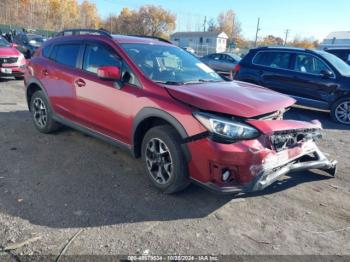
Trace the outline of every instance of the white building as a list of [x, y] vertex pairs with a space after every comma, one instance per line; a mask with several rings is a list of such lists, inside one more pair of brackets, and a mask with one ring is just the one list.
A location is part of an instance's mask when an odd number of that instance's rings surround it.
[[320, 48], [325, 49], [323, 48], [332, 47], [350, 47], [350, 31], [336, 31], [338, 32], [333, 32], [328, 35], [323, 41], [320, 45]]
[[196, 53], [218, 53], [226, 51], [227, 43], [228, 36], [223, 32], [177, 32], [171, 35], [171, 41], [176, 45], [183, 48], [186, 47], [191, 47], [195, 49]]

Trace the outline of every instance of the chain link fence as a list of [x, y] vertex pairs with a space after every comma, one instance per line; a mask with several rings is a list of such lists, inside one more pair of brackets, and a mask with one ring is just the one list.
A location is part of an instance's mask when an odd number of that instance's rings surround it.
[[13, 25], [4, 24], [0, 24], [0, 32], [4, 33], [3, 34], [11, 31], [14, 30], [17, 32], [21, 32], [25, 29], [28, 32], [34, 33], [42, 36], [46, 38], [52, 37], [52, 36], [56, 34], [56, 33], [57, 32], [48, 30], [40, 29], [36, 29], [24, 28], [19, 26]]

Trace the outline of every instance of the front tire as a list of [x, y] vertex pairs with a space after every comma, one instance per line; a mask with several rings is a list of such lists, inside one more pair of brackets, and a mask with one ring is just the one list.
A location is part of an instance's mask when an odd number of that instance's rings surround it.
[[181, 191], [187, 187], [190, 182], [188, 178], [187, 162], [181, 147], [181, 138], [174, 128], [168, 126], [158, 126], [150, 129], [146, 134], [143, 140], [142, 147], [142, 159], [145, 170], [154, 186], [166, 194], [172, 194]]
[[30, 103], [30, 109], [32, 116], [33, 121], [35, 126], [39, 132], [44, 133], [51, 133], [59, 129], [60, 128], [60, 124], [53, 120], [52, 116], [53, 116], [51, 107], [46, 97], [43, 92], [44, 91], [37, 91], [32, 95]]
[[337, 100], [332, 106], [331, 109], [331, 116], [333, 120], [339, 123], [350, 125], [350, 98], [348, 97]]

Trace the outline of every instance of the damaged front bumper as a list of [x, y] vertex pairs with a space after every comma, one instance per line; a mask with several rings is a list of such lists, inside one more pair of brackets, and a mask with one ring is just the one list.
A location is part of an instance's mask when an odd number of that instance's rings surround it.
[[246, 193], [260, 191], [269, 186], [283, 176], [289, 173], [296, 172], [305, 171], [313, 169], [322, 170], [334, 177], [336, 173], [336, 169], [337, 161], [328, 159], [319, 149], [313, 141], [308, 142], [308, 144], [312, 149], [308, 150], [294, 158], [283, 161], [284, 155], [288, 155], [288, 151], [283, 151], [273, 156], [270, 156], [265, 159], [265, 163], [260, 166], [251, 166], [252, 173], [256, 173], [255, 179], [251, 182], [244, 185], [227, 186], [221, 185], [221, 186], [211, 182], [206, 183], [202, 183], [196, 180], [194, 181], [198, 184], [218, 193], [231, 194]]
[[[264, 139], [253, 141], [248, 141], [231, 147], [231, 151], [229, 151], [229, 146], [219, 146], [214, 149], [222, 152], [216, 156], [215, 165], [221, 170], [227, 166], [236, 174], [235, 179], [228, 183], [219, 180], [219, 175], [215, 175], [211, 174], [211, 178], [208, 182], [203, 182], [193, 178], [194, 182], [211, 190], [219, 193], [230, 194], [253, 192], [262, 190], [269, 186], [283, 176], [289, 173], [304, 171], [315, 169], [324, 171], [330, 175], [335, 177], [337, 161], [329, 160], [320, 150], [317, 146], [314, 140], [319, 136], [318, 127], [310, 129], [299, 128], [290, 132], [286, 129], [281, 132], [281, 130], [271, 130], [263, 135]], [[276, 133], [281, 137], [281, 133], [287, 137], [286, 143], [282, 143], [281, 138], [276, 144]], [[243, 179], [242, 172], [245, 178]]]

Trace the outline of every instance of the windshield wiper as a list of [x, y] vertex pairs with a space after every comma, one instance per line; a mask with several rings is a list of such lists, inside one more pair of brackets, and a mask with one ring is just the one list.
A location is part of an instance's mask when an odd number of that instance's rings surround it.
[[192, 80], [184, 82], [185, 86], [187, 84], [197, 84], [201, 83], [216, 82], [222, 82], [221, 80], [205, 79], [199, 79], [197, 80]]
[[185, 83], [183, 82], [169, 81], [154, 81], [157, 83], [169, 85], [182, 85]]

